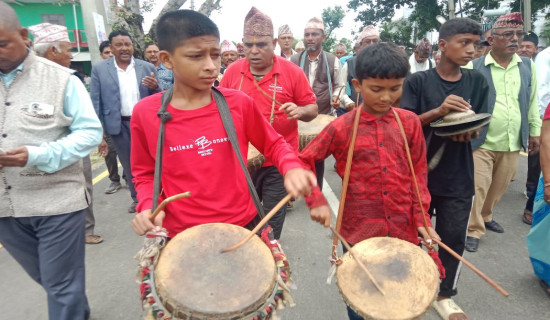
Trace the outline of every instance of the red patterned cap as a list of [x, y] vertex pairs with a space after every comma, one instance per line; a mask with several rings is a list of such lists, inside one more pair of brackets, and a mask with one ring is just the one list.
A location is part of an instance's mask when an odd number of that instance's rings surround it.
[[244, 29], [244, 35], [255, 36], [269, 36], [273, 37], [274, 33], [274, 30], [271, 18], [254, 7], [252, 7], [248, 13], [245, 18]]
[[499, 17], [492, 26], [493, 29], [502, 28], [523, 28], [523, 23], [522, 14], [519, 12], [514, 12], [512, 13], [506, 14]]

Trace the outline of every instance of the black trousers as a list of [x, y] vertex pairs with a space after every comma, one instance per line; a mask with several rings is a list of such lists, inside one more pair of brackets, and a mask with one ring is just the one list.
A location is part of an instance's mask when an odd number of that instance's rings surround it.
[[[283, 177], [279, 171], [275, 166], [269, 166], [267, 167], [263, 167], [251, 173], [251, 177], [266, 214], [281, 200], [286, 196], [287, 192], [284, 186], [284, 182]], [[279, 239], [281, 234], [286, 214], [286, 204], [270, 219], [268, 223], [273, 229], [273, 234], [275, 239]]]
[[315, 163], [315, 167], [316, 173], [317, 183], [320, 189], [322, 190], [323, 186], [324, 175], [325, 165], [325, 160], [318, 162]]
[[112, 136], [106, 135], [105, 139], [108, 145], [108, 149], [109, 149], [108, 153], [105, 157], [105, 162], [109, 175], [109, 177], [110, 181], [115, 182], [120, 182], [120, 176], [118, 172], [117, 153], [111, 137]]
[[[469, 219], [472, 207], [473, 197], [448, 197], [432, 195], [431, 205], [429, 212], [432, 217], [435, 213], [436, 218], [435, 229], [443, 242], [461, 256], [463, 255]], [[459, 276], [461, 264], [459, 260], [450, 255], [446, 250], [439, 250], [439, 255], [446, 272], [446, 278], [441, 281], [439, 296], [451, 297], [457, 294], [457, 283]]]
[[528, 168], [526, 186], [526, 193], [529, 199], [526, 203], [525, 210], [533, 211], [534, 199], [537, 187], [541, 172], [540, 159], [540, 153], [536, 153], [538, 154], [528, 156]]

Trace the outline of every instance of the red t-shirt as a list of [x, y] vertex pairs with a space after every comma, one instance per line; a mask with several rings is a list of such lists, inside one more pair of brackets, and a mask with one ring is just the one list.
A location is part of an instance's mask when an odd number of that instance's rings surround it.
[[[244, 226], [256, 216], [256, 209], [247, 187], [246, 179], [225, 131], [215, 101], [196, 110], [180, 110], [169, 105], [167, 109], [173, 117], [165, 126], [161, 199], [187, 191], [191, 191], [191, 197], [170, 203], [165, 209], [166, 215], [163, 225], [168, 231], [171, 237], [190, 227], [204, 223], [221, 222]], [[272, 159], [283, 175], [290, 169], [301, 167], [299, 160], [289, 144], [268, 124], [251, 98], [240, 92], [224, 88], [220, 90], [226, 98], [233, 120], [243, 159], [247, 159], [248, 145], [249, 141], [268, 158]], [[134, 107], [131, 123], [131, 166], [138, 199], [137, 212], [152, 208], [153, 181], [157, 142], [160, 120], [156, 114], [160, 107], [162, 92], [143, 99]]]
[[[345, 204], [340, 232], [350, 243], [354, 244], [371, 237], [387, 235], [418, 244], [417, 227], [423, 226], [423, 219], [413, 182], [402, 136], [395, 117], [391, 110], [380, 119], [358, 108], [339, 117], [333, 121], [313, 139], [301, 153], [300, 157], [310, 169], [314, 169], [314, 163], [333, 155], [336, 160], [337, 173], [342, 177], [344, 175], [354, 118], [357, 111], [361, 112]], [[424, 210], [429, 210], [430, 196], [427, 186], [426, 146], [419, 118], [412, 112], [396, 108], [404, 127], [407, 136], [414, 168], [422, 199]], [[319, 196], [322, 192], [315, 186], [311, 195], [306, 199], [310, 209], [324, 204], [324, 200]], [[429, 215], [425, 212], [425, 216], [429, 226], [431, 226]]]
[[550, 103], [549, 103], [545, 111], [543, 118], [543, 120], [547, 120], [550, 119]]
[[[250, 70], [250, 65], [247, 59], [241, 59], [231, 64], [230, 68], [226, 70], [219, 86], [229, 88], [236, 89], [244, 92], [254, 100], [260, 108], [263, 115], [269, 122], [273, 103], [272, 99], [275, 88], [275, 78], [276, 80], [276, 88], [275, 99], [281, 103], [293, 102], [298, 106], [303, 106], [316, 103], [316, 97], [303, 71], [294, 64], [281, 57], [275, 56], [272, 70], [261, 79], [258, 83], [260, 87], [269, 97], [261, 93], [254, 84], [255, 79]], [[279, 111], [279, 105], [275, 102], [274, 109], [274, 115], [273, 126], [277, 132], [283, 136], [288, 143], [292, 146], [296, 153], [298, 153], [298, 139], [297, 120], [288, 120], [283, 110]], [[273, 165], [271, 162], [266, 160], [263, 166]]]

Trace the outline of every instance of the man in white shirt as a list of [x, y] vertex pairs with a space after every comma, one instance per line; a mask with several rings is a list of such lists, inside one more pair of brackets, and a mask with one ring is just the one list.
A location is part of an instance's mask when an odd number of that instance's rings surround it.
[[157, 73], [153, 64], [133, 58], [133, 46], [131, 37], [126, 31], [117, 30], [108, 35], [114, 57], [95, 63], [92, 69], [92, 79], [90, 87], [90, 93], [95, 110], [103, 125], [105, 134], [111, 135], [125, 174], [127, 184], [133, 201], [127, 212], [135, 213], [135, 206], [137, 202], [136, 192], [132, 181], [133, 177], [130, 168], [130, 121], [134, 105], [142, 98], [160, 91], [157, 81]]
[[420, 71], [425, 71], [435, 67], [435, 63], [429, 58], [430, 54], [432, 51], [432, 46], [427, 38], [423, 38], [417, 46], [414, 52], [409, 59], [410, 66], [410, 70], [411, 74]]

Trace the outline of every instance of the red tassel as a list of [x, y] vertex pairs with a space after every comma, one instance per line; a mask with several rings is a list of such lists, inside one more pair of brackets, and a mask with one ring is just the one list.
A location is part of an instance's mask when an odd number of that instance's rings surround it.
[[428, 253], [433, 260], [437, 267], [440, 274], [440, 279], [444, 279], [446, 276], [445, 268], [444, 268], [440, 259], [438, 255], [438, 252], [434, 251], [428, 251]]

